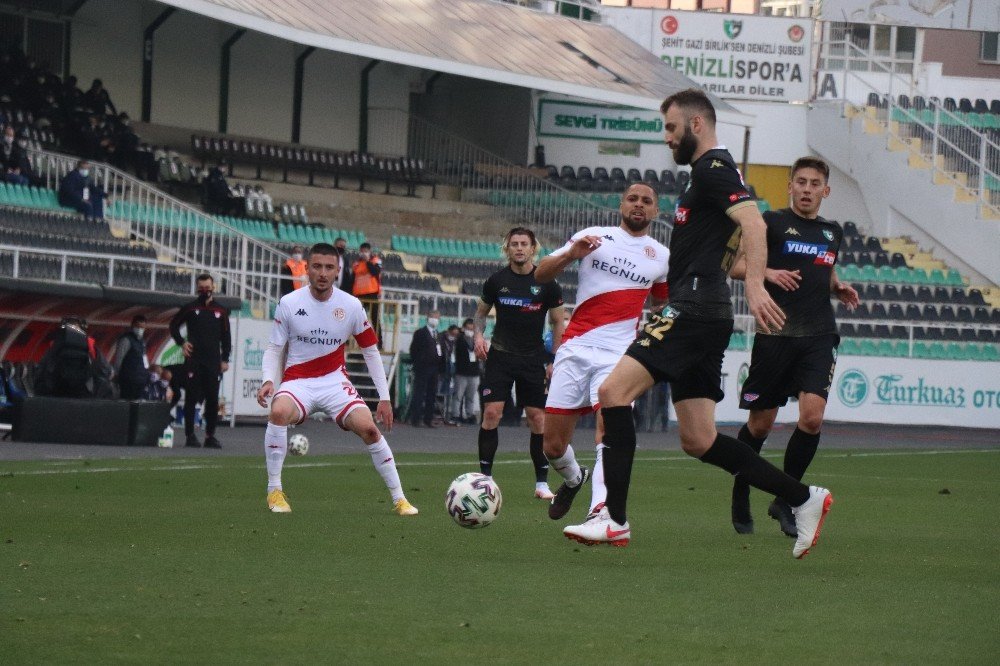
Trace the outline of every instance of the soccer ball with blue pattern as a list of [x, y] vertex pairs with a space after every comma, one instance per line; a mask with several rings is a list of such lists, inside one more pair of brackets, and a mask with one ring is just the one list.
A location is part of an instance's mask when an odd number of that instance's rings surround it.
[[304, 434], [299, 433], [291, 436], [288, 442], [288, 450], [292, 455], [301, 456], [306, 455], [309, 449], [309, 440]]
[[462, 527], [472, 529], [482, 528], [493, 522], [499, 514], [502, 504], [502, 496], [499, 487], [491, 477], [478, 473], [466, 473], [456, 478], [449, 486], [445, 500], [446, 509], [455, 522]]

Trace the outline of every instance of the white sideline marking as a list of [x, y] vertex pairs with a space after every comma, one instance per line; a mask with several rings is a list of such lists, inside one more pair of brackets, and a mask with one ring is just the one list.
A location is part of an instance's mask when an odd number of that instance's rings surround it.
[[[0, 470], [0, 477], [70, 474], [81, 474], [119, 472], [150, 472], [221, 469], [229, 466], [216, 463], [184, 463], [183, 464], [140, 466], [104, 467], [87, 466], [76, 468], [61, 467], [53, 469], [44, 469], [20, 471]], [[820, 454], [816, 457], [833, 458], [909, 456], [914, 455], [939, 455], [981, 453], [1000, 453], [1000, 447], [990, 449], [954, 449], [901, 452], [896, 451]], [[325, 461], [319, 462], [285, 463], [284, 468], [315, 468], [363, 466], [363, 462]], [[475, 466], [476, 462], [460, 461], [399, 461], [397, 467], [448, 466]], [[636, 457], [636, 461], [649, 462], [665, 462], [694, 461], [695, 459], [685, 454], [655, 457]], [[511, 465], [530, 464], [530, 460], [501, 460], [494, 463], [496, 465]], [[56, 466], [78, 461], [52, 461], [46, 464]], [[770, 453], [763, 456], [773, 458], [782, 456], [782, 453]], [[246, 469], [258, 469], [258, 464], [242, 466]]]

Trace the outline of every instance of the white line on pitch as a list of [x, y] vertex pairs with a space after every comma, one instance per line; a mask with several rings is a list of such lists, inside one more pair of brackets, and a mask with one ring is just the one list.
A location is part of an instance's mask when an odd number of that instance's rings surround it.
[[[231, 466], [221, 464], [189, 463], [155, 466], [87, 467], [73, 468], [61, 467], [54, 469], [45, 469], [18, 471], [0, 470], [0, 477], [43, 475], [78, 474], [116, 472], [149, 472], [221, 469]], [[893, 451], [850, 453], [827, 453], [818, 455], [825, 458], [877, 457], [920, 455], [936, 455], [988, 453], [1000, 453], [1000, 448], [992, 449], [968, 449], [913, 451]], [[333, 461], [322, 462], [290, 462], [285, 464], [285, 468], [313, 468], [362, 466], [363, 462]], [[459, 461], [399, 461], [396, 466], [405, 467], [436, 466], [473, 466], [475, 462]], [[693, 461], [693, 458], [684, 454], [671, 456], [649, 457], [638, 456], [635, 460], [643, 462], [666, 462]], [[494, 465], [530, 464], [529, 460], [499, 460]], [[767, 453], [765, 457], [780, 457], [782, 453]], [[64, 465], [65, 461], [52, 461], [49, 465]], [[242, 465], [247, 469], [257, 469], [258, 465]]]

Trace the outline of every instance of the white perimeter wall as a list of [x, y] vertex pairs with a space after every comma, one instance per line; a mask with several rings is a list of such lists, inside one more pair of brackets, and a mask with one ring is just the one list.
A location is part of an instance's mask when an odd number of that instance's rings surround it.
[[[236, 29], [232, 26], [179, 10], [163, 23], [155, 35], [151, 122], [208, 131], [218, 130], [221, 45]], [[90, 0], [79, 11], [72, 24], [71, 69], [85, 90], [93, 78], [102, 78], [117, 107], [136, 119], [141, 117], [142, 33], [166, 6], [144, 1]], [[231, 48], [228, 132], [290, 142], [295, 57], [303, 48], [286, 41], [249, 31]], [[360, 73], [368, 60], [338, 53], [316, 51], [305, 61], [301, 143], [344, 150], [357, 149], [360, 102]], [[411, 82], [419, 80], [420, 70], [383, 62], [370, 73], [369, 108], [396, 108], [408, 112]], [[369, 152], [401, 154], [406, 152], [406, 127], [382, 128], [369, 136]]]

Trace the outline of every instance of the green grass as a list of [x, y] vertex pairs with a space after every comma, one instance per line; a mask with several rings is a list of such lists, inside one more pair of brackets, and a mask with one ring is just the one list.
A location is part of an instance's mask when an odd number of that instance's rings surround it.
[[998, 451], [856, 455], [821, 451], [811, 470], [814, 481], [831, 487], [836, 499], [820, 544], [801, 562], [790, 557], [791, 543], [765, 515], [766, 497], [752, 495], [758, 534], [739, 538], [729, 526], [729, 476], [674, 452], [641, 452], [636, 464], [630, 510], [634, 541], [627, 549], [589, 548], [566, 541], [531, 493], [530, 467], [520, 458], [505, 458], [495, 474], [505, 493], [503, 513], [494, 525], [476, 532], [455, 526], [443, 509], [443, 492], [451, 478], [474, 467], [451, 455], [403, 455], [401, 472], [407, 492], [422, 514], [409, 520], [395, 516], [367, 455], [290, 459], [284, 477], [295, 513], [275, 516], [264, 511], [263, 461], [255, 458], [188, 459], [188, 469], [165, 469], [181, 461], [0, 462], [0, 660], [8, 664], [85, 662], [426, 663], [994, 663], [1000, 648], [997, 602], [1000, 597], [1000, 543], [994, 509], [1000, 484]]

